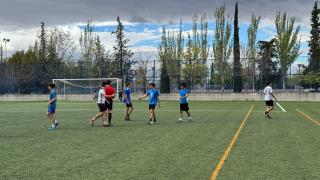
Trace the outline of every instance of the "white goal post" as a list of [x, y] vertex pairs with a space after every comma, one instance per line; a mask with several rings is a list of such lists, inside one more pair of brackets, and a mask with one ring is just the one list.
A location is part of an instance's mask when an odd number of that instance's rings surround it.
[[117, 78], [85, 78], [81, 79], [52, 79], [52, 81], [56, 86], [56, 90], [59, 94], [63, 95], [64, 99], [66, 99], [66, 95], [94, 95], [98, 90], [100, 88], [103, 81], [109, 80], [111, 81], [111, 85], [115, 88], [117, 98], [119, 95], [119, 91], [123, 88], [121, 87], [122, 83], [122, 80]]

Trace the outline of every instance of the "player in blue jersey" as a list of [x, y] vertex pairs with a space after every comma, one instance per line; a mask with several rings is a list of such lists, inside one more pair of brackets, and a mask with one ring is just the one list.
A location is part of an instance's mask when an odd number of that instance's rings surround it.
[[127, 83], [126, 84], [126, 88], [124, 92], [124, 96], [123, 101], [126, 105], [126, 109], [127, 107], [125, 114], [125, 119], [126, 121], [130, 121], [131, 119], [130, 120], [130, 115], [134, 109], [132, 104], [131, 89], [131, 83], [129, 82]]
[[186, 113], [188, 116], [189, 123], [191, 120], [191, 116], [189, 110], [189, 106], [188, 102], [189, 104], [188, 98], [189, 92], [186, 88], [186, 84], [185, 83], [181, 83], [180, 86], [179, 94], [180, 106], [180, 115], [179, 122], [181, 122], [183, 117], [183, 112], [187, 112]]
[[57, 128], [58, 128], [59, 124], [57, 120], [56, 119], [55, 115], [57, 103], [57, 94], [55, 90], [55, 84], [51, 83], [48, 86], [48, 88], [50, 92], [48, 106], [47, 117], [48, 117], [51, 124], [48, 129], [49, 130], [53, 130]]
[[155, 122], [156, 124], [156, 120], [155, 109], [157, 104], [160, 109], [159, 91], [155, 89], [155, 85], [154, 83], [150, 83], [149, 85], [149, 89], [146, 95], [138, 99], [140, 100], [144, 98], [149, 97], [149, 119], [148, 124], [153, 125]]

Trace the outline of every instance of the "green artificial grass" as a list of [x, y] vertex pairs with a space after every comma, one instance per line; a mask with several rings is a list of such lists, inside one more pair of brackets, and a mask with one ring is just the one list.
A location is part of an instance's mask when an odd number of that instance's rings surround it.
[[60, 129], [53, 131], [48, 131], [49, 122], [46, 117], [46, 102], [0, 102], [0, 179], [91, 179], [99, 179], [122, 180], [126, 179], [147, 180], [155, 179], [164, 180], [208, 180], [252, 104], [255, 104], [255, 108], [242, 130], [217, 178], [220, 179], [320, 179], [320, 158], [319, 154], [320, 146], [320, 126], [300, 115], [295, 109], [298, 108], [318, 121], [320, 114], [320, 103], [282, 102], [288, 113], [281, 112], [279, 108], [275, 109], [272, 120], [265, 119], [263, 115], [264, 102], [191, 102], [190, 106], [193, 119], [190, 124], [186, 119], [181, 124], [177, 122], [179, 115], [177, 102], [167, 102], [161, 104], [161, 109], [156, 109], [158, 124], [150, 126], [146, 124], [147, 118], [147, 104], [143, 102], [134, 102], [135, 110], [129, 123], [124, 121], [124, 105], [120, 103], [114, 103], [113, 126], [109, 128], [102, 127], [100, 119], [94, 128], [90, 126], [89, 120], [98, 110], [95, 103], [89, 102], [67, 102], [59, 101], [57, 109], [57, 118], [60, 123]]

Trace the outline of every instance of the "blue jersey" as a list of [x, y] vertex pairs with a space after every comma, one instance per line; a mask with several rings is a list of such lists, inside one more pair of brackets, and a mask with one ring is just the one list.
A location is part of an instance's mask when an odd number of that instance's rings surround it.
[[147, 93], [147, 94], [149, 97], [149, 104], [152, 105], [156, 105], [158, 102], [158, 98], [159, 94], [158, 90], [154, 89], [149, 89]]
[[127, 104], [131, 103], [132, 99], [131, 98], [131, 89], [130, 88], [126, 88], [124, 92], [126, 98], [125, 98], [123, 102]]
[[49, 98], [50, 102], [51, 100], [56, 99], [49, 105], [55, 106], [57, 101], [56, 97], [57, 99], [57, 94], [55, 90], [56, 89], [52, 89], [50, 92]]
[[[179, 95], [180, 97], [179, 96], [180, 102], [181, 104], [185, 104], [188, 103], [188, 99], [189, 98], [185, 97], [188, 93], [188, 90], [186, 89], [182, 89], [180, 90], [179, 91]], [[180, 98], [182, 97], [183, 97], [185, 98]]]

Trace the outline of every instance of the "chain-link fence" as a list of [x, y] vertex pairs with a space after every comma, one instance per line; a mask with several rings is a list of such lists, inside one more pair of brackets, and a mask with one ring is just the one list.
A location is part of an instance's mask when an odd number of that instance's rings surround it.
[[[233, 92], [237, 77], [233, 75], [231, 67], [223, 76], [218, 72], [211, 68], [209, 63], [197, 66], [189, 66], [185, 63], [180, 65], [168, 64], [164, 67], [165, 62], [159, 60], [143, 61], [135, 60], [126, 71], [114, 67], [112, 61], [97, 64], [82, 62], [83, 61], [63, 63], [41, 64], [13, 63], [0, 63], [0, 94], [42, 94], [47, 92], [47, 84], [53, 79], [110, 78], [117, 78], [124, 79], [124, 83], [130, 81], [133, 85], [133, 90], [138, 93], [145, 93], [149, 82], [155, 82], [158, 88], [164, 93], [177, 93], [180, 82], [185, 82], [190, 90], [194, 93], [210, 93]], [[250, 93], [251, 92], [259, 92], [265, 85], [267, 81], [272, 81], [274, 89], [283, 90], [290, 92], [307, 91], [313, 90], [314, 86], [307, 83], [299, 72], [282, 75], [279, 71], [271, 73], [265, 74], [256, 69], [253, 73], [244, 69], [241, 74], [242, 92]], [[122, 77], [118, 76], [122, 73]]]

